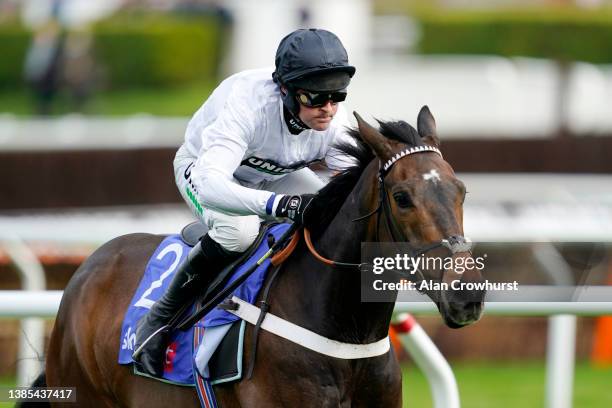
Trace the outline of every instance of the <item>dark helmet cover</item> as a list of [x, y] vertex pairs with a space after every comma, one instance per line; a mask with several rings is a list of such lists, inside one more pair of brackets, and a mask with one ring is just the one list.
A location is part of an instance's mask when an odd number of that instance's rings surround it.
[[294, 113], [300, 111], [295, 98], [295, 89], [303, 89], [314, 92], [333, 91], [341, 90], [346, 88], [355, 72], [355, 67], [348, 64], [348, 58], [346, 50], [336, 35], [328, 31], [320, 29], [301, 29], [293, 32], [282, 39], [276, 52], [275, 65], [276, 69], [273, 75], [274, 81], [283, 85], [287, 88], [288, 92], [283, 96], [283, 100], [288, 109]]

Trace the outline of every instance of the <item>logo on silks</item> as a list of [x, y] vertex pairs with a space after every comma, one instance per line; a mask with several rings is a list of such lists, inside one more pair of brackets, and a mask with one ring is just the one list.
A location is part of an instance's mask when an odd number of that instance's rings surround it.
[[178, 345], [179, 344], [175, 341], [171, 343], [170, 343], [167, 348], [164, 363], [164, 372], [167, 373], [172, 372], [173, 368], [173, 364], [174, 360], [178, 353], [177, 351]]
[[136, 340], [136, 336], [131, 327], [128, 327], [128, 329], [125, 334], [122, 343], [122, 349], [133, 350]]
[[259, 157], [249, 157], [241, 162], [241, 165], [247, 166], [266, 173], [274, 175], [280, 175], [290, 173], [305, 167], [312, 163], [320, 161], [320, 159], [315, 160], [308, 162], [301, 161], [294, 164], [288, 167], [284, 167], [277, 163], [271, 160], [258, 158]]
[[309, 128], [302, 125], [296, 120], [293, 118], [292, 117], [289, 121], [289, 125], [295, 130], [299, 132], [300, 132]]

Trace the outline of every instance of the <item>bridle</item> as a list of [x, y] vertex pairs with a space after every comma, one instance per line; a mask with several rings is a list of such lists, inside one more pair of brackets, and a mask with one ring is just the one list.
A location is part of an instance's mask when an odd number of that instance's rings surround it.
[[[389, 173], [396, 162], [403, 158], [414, 154], [428, 152], [433, 152], [443, 157], [439, 149], [435, 147], [427, 145], [410, 147], [400, 152], [384, 163], [380, 162], [378, 173], [379, 189], [378, 203], [376, 209], [365, 215], [352, 220], [354, 222], [363, 220], [377, 214], [376, 241], [379, 242], [379, 235], [381, 220], [384, 216], [386, 227], [394, 242], [404, 242], [408, 244], [411, 257], [417, 257], [430, 251], [441, 247], [445, 247], [453, 254], [464, 252], [470, 252], [473, 243], [466, 237], [457, 235], [451, 236], [421, 248], [416, 248], [411, 246], [409, 241], [394, 222], [391, 211], [391, 207], [384, 180]], [[340, 262], [328, 259], [320, 255], [314, 247], [311, 240], [309, 231], [304, 228], [304, 235], [307, 246], [315, 258], [328, 265], [336, 267], [355, 267], [361, 269], [369, 264], [362, 263], [350, 263]], [[419, 275], [423, 278], [421, 271], [418, 271]]]

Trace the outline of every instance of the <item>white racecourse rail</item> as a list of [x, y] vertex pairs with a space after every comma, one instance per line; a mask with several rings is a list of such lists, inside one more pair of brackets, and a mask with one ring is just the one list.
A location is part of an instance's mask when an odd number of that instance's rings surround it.
[[[508, 316], [544, 316], [569, 314], [579, 316], [589, 316], [612, 315], [612, 301], [610, 302], [489, 302], [485, 305], [485, 315]], [[41, 317], [54, 318], [57, 313], [63, 291], [35, 291], [5, 290], [0, 292], [0, 317], [7, 318]], [[399, 313], [407, 312], [418, 315], [434, 315], [438, 313], [436, 306], [431, 302], [403, 302], [396, 305], [395, 311]], [[612, 300], [612, 287], [609, 287], [610, 295]]]
[[[575, 335], [573, 326], [575, 315], [588, 316], [612, 315], [612, 302], [492, 302], [485, 305], [487, 315], [516, 316], [553, 316], [550, 320], [548, 368], [549, 378], [547, 384], [547, 406], [554, 407], [571, 406], [571, 397], [572, 377], [567, 378], [567, 371], [573, 372], [574, 340]], [[452, 408], [460, 406], [456, 381], [448, 364], [433, 343], [418, 324], [414, 324], [406, 335], [399, 332], [402, 343], [428, 378], [436, 408], [441, 407]], [[35, 317], [53, 318], [57, 313], [63, 291], [0, 291], [0, 317], [16, 318]], [[412, 302], [410, 303], [398, 303], [395, 310], [401, 313], [409, 312], [416, 314], [438, 314], [435, 304], [428, 302]], [[560, 397], [552, 395], [560, 386], [570, 387], [569, 400], [560, 400], [561, 397], [568, 398], [567, 392], [562, 392]], [[612, 300], [612, 286], [609, 290]], [[406, 319], [405, 314], [400, 320]]]

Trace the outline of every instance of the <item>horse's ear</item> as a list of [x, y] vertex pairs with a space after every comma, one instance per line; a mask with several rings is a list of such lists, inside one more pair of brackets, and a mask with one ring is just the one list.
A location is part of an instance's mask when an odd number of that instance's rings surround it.
[[435, 120], [429, 109], [427, 105], [424, 105], [421, 109], [418, 115], [417, 122], [418, 132], [425, 143], [431, 146], [438, 147], [440, 146], [440, 141], [437, 135], [436, 125]]
[[353, 113], [357, 120], [359, 131], [362, 138], [374, 151], [379, 158], [388, 159], [392, 154], [392, 149], [387, 138], [363, 119], [355, 110]]

